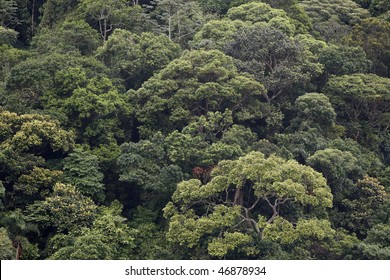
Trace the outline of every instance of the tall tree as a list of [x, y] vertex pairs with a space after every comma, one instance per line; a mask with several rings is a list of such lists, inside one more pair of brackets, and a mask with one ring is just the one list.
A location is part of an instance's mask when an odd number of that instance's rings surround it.
[[203, 14], [197, 2], [196, 1], [174, 0], [153, 0], [151, 8], [152, 10], [148, 13], [148, 17], [155, 23], [155, 27], [158, 31], [167, 35], [169, 39], [181, 44], [181, 45], [185, 46], [195, 33], [205, 21]]
[[100, 207], [98, 215], [90, 227], [83, 227], [80, 232], [71, 232], [69, 235], [59, 234], [53, 237], [49, 243], [52, 244], [51, 252], [55, 248], [54, 252], [49, 257], [49, 259], [58, 259], [67, 260], [71, 259], [78, 260], [111, 260], [128, 259], [134, 244], [134, 238], [135, 232], [130, 229], [125, 223], [126, 219], [121, 216], [122, 205], [117, 202], [113, 202], [110, 207]]
[[322, 69], [320, 64], [310, 60], [311, 55], [310, 51], [304, 48], [302, 44], [290, 38], [281, 31], [271, 27], [258, 25], [240, 29], [233, 37], [233, 41], [226, 46], [226, 53], [236, 58], [236, 64], [239, 69], [250, 73], [254, 75], [258, 81], [262, 82], [268, 91], [264, 96], [267, 102], [270, 103], [288, 90], [295, 84], [304, 84], [312, 78], [320, 73]]
[[[236, 160], [230, 161], [221, 161], [212, 173], [211, 181], [204, 185], [198, 180], [194, 179], [181, 182], [172, 197], [172, 201], [164, 209], [165, 215], [169, 220], [168, 240], [192, 248], [206, 246], [211, 256], [220, 257], [226, 256], [231, 251], [240, 250], [245, 256], [259, 254], [257, 246], [264, 240], [274, 241], [282, 243], [292, 243], [299, 239], [319, 234], [319, 231], [326, 229], [322, 234], [329, 235], [332, 231], [328, 221], [315, 219], [315, 211], [306, 212], [306, 218], [298, 216], [282, 209], [286, 208], [310, 206], [321, 210], [332, 206], [332, 196], [324, 178], [318, 173], [309, 167], [301, 165], [294, 161], [287, 161], [275, 156], [266, 157], [258, 152], [253, 152]], [[299, 230], [306, 224], [312, 229], [311, 233]]]
[[299, 2], [313, 21], [313, 28], [316, 33], [327, 41], [336, 42], [340, 42], [344, 36], [348, 35], [355, 24], [359, 24], [363, 20], [369, 17], [369, 13], [367, 10], [362, 8], [357, 4], [351, 0], [304, 0]]
[[137, 89], [156, 72], [164, 67], [172, 60], [178, 57], [180, 53], [180, 48], [176, 43], [172, 42], [164, 35], [156, 35], [152, 33], [145, 32], [139, 35], [126, 30], [116, 29], [105, 44], [97, 50], [97, 56], [110, 70], [112, 77], [120, 78], [124, 80], [126, 89]]
[[389, 140], [389, 111], [388, 104], [390, 96], [390, 79], [377, 76], [373, 74], [355, 74], [351, 75], [346, 75], [339, 77], [332, 77], [322, 91], [329, 97], [331, 102], [335, 108], [339, 122], [346, 126], [348, 136], [365, 145], [374, 149], [383, 149], [387, 144]]
[[260, 98], [264, 93], [264, 88], [262, 84], [247, 76], [239, 74], [231, 58], [218, 51], [190, 51], [170, 63], [156, 75], [143, 84], [139, 91], [128, 91], [129, 100], [133, 104], [137, 118], [141, 123], [141, 134], [147, 135], [154, 131], [159, 130], [170, 132], [176, 129], [180, 129], [189, 124], [190, 121], [209, 112], [223, 112], [227, 109], [231, 110], [234, 116], [243, 120], [260, 118], [261, 103]]
[[369, 18], [362, 21], [361, 24], [355, 26], [352, 31], [351, 35], [347, 38], [347, 42], [353, 46], [358, 46], [362, 47], [367, 54], [367, 56], [373, 63], [373, 70], [376, 74], [390, 78], [390, 23], [380, 19], [376, 18]]
[[141, 29], [142, 30], [141, 22], [143, 21], [142, 16], [142, 8], [138, 5], [133, 5], [126, 0], [82, 0], [78, 8], [78, 12], [82, 14], [87, 22], [89, 23], [100, 32], [102, 40], [105, 41], [115, 28], [122, 28], [134, 31]]
[[82, 149], [83, 148], [77, 148], [72, 151], [64, 160], [64, 164], [63, 169], [64, 170], [63, 181], [72, 185], [76, 187], [80, 192], [82, 194], [93, 199], [96, 203], [102, 203], [105, 198], [105, 188], [102, 182], [103, 180], [103, 173], [100, 171], [98, 157], [94, 155], [90, 152]]
[[0, 113], [0, 124], [2, 128], [0, 135], [0, 180], [5, 183], [6, 193], [6, 206], [9, 210], [16, 206], [21, 207], [31, 203], [31, 198], [26, 200], [26, 195], [38, 194], [45, 195], [53, 186], [52, 184], [56, 182], [60, 174], [56, 171], [50, 169], [47, 163], [47, 158], [56, 159], [60, 158], [74, 146], [74, 134], [61, 128], [58, 122], [51, 119], [47, 116], [30, 114], [20, 115], [2, 110]]

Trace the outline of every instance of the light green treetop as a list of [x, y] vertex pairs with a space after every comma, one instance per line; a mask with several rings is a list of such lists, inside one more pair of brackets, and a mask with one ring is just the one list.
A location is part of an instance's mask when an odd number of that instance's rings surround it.
[[[309, 167], [301, 165], [292, 160], [288, 161], [276, 156], [265, 157], [261, 152], [252, 152], [236, 160], [221, 161], [213, 171], [211, 180], [203, 186], [199, 180], [193, 179], [179, 183], [170, 203], [164, 209], [165, 217], [169, 218], [169, 229], [167, 235], [168, 240], [190, 247], [201, 246], [207, 246], [210, 255], [221, 257], [234, 250], [238, 249], [248, 255], [256, 254], [257, 250], [254, 240], [273, 240], [289, 238], [291, 243], [305, 236], [299, 232], [311, 235], [328, 234], [316, 224], [315, 220], [307, 219], [308, 224], [314, 223], [312, 233], [294, 226], [297, 221], [283, 214], [281, 210], [286, 205], [309, 205], [313, 207], [326, 208], [332, 206], [332, 195], [323, 176]], [[279, 236], [280, 232], [272, 230], [279, 225], [291, 229], [290, 233], [285, 233], [286, 238]], [[298, 224], [305, 223], [306, 218], [302, 217], [302, 221]]]

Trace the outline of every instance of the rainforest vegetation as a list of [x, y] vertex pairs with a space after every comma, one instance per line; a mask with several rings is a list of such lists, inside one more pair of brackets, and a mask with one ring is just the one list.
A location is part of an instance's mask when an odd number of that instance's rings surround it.
[[153, 0], [0, 0], [0, 259], [390, 259], [390, 0]]

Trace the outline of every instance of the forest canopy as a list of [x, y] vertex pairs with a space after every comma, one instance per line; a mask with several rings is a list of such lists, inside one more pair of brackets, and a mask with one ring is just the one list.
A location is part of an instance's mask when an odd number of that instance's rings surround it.
[[319, 259], [390, 259], [390, 32], [390, 0], [384, 0], [85, 0], [0, 0], [0, 259]]

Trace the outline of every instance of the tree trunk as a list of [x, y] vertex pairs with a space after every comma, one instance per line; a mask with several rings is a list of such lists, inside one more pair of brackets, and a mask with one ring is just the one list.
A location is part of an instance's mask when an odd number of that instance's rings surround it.
[[235, 192], [234, 201], [234, 205], [238, 205], [243, 206], [243, 192], [241, 188], [237, 188]]
[[34, 31], [35, 17], [35, 4], [36, 0], [32, 0], [32, 4], [31, 19], [31, 37], [35, 36], [34, 35], [34, 33], [35, 29]]
[[172, 18], [173, 17], [169, 16], [168, 21], [168, 36], [170, 40], [172, 40], [172, 36], [171, 32], [172, 32], [171, 28], [172, 22]]
[[16, 254], [16, 260], [20, 260], [22, 255], [22, 246], [20, 241], [17, 241]]

